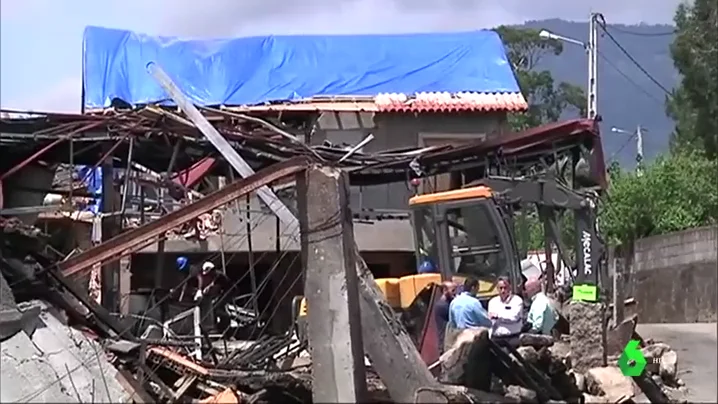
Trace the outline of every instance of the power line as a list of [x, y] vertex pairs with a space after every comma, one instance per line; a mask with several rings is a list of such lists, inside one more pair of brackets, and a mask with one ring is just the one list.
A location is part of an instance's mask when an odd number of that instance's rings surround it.
[[659, 100], [658, 98], [649, 92], [642, 86], [635, 81], [612, 62], [611, 62], [609, 58], [605, 56], [602, 52], [598, 51], [598, 54], [606, 64], [612, 68], [624, 78], [629, 82], [634, 85], [637, 89], [653, 100], [662, 105], [664, 104], [664, 101]]
[[637, 68], [643, 72], [649, 79], [666, 93], [670, 97], [672, 97], [672, 93], [649, 73], [622, 45], [618, 42], [606, 28], [605, 23], [601, 22], [599, 25], [603, 31], [611, 40]]
[[609, 159], [606, 160], [610, 163], [615, 160], [615, 159], [626, 146], [637, 136], [637, 132], [634, 132], [627, 140], [617, 151], [613, 153]]
[[651, 33], [647, 32], [637, 32], [623, 29], [616, 26], [612, 24], [611, 29], [621, 33], [630, 35], [646, 37], [659, 37], [672, 36], [676, 34], [676, 31]]

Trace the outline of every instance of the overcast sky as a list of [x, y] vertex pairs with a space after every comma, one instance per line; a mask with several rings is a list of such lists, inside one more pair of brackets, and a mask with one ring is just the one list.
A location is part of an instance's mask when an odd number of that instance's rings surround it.
[[585, 22], [590, 11], [601, 11], [609, 23], [671, 23], [674, 10], [680, 0], [363, 0], [203, 0], [1, 0], [0, 5], [0, 104], [5, 108], [47, 111], [78, 111], [80, 102], [82, 33], [85, 26], [93, 25], [125, 29], [155, 35], [209, 37], [287, 34], [420, 32], [478, 29], [539, 19], [556, 18]]

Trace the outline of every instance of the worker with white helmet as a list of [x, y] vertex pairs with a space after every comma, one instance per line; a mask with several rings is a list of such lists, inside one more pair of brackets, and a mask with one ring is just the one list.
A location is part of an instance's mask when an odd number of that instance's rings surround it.
[[209, 261], [205, 261], [201, 267], [201, 271], [197, 277], [198, 284], [197, 285], [197, 290], [195, 295], [194, 300], [197, 301], [201, 300], [204, 295], [208, 293], [210, 288], [213, 286], [215, 279], [214, 273], [215, 265]]
[[[213, 329], [222, 333], [228, 325], [229, 320], [227, 318], [225, 307], [229, 297], [227, 292], [228, 280], [222, 271], [217, 271], [215, 266], [211, 261], [206, 261], [201, 264], [201, 269], [197, 276], [197, 283], [198, 287], [195, 296], [195, 301], [199, 304], [203, 319], [202, 326], [208, 332]], [[219, 320], [219, 325], [221, 329], [217, 329], [217, 322]]]

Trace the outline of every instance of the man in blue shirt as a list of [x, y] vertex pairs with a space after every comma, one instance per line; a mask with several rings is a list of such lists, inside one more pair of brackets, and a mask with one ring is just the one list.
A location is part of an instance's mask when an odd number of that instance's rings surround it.
[[477, 297], [479, 283], [477, 279], [470, 277], [465, 280], [463, 290], [459, 295], [452, 300], [449, 309], [449, 322], [450, 326], [458, 330], [471, 329], [482, 327], [491, 328], [492, 324], [486, 311]]

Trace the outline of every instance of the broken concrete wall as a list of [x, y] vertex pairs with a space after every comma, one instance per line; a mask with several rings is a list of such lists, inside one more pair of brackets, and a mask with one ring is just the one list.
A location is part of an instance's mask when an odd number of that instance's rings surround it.
[[[341, 125], [323, 123], [329, 114], [323, 114], [318, 129], [312, 133], [310, 141], [313, 145], [321, 144], [326, 140], [338, 145], [345, 144], [356, 145], [369, 134], [373, 134], [374, 139], [363, 148], [363, 152], [368, 153], [405, 148], [412, 148], [437, 144], [438, 139], [445, 140], [438, 143], [452, 143], [456, 140], [467, 141], [475, 141], [482, 138], [501, 133], [507, 129], [505, 112], [488, 113], [482, 112], [465, 112], [425, 113], [377, 113], [372, 117], [362, 118], [358, 122], [355, 113], [338, 113]], [[413, 191], [406, 183], [393, 183], [388, 184], [351, 188], [350, 204], [353, 211], [358, 212], [364, 209], [384, 209], [403, 210], [407, 209], [407, 202]], [[389, 232], [381, 240], [388, 240], [392, 238]], [[352, 123], [346, 122], [351, 117]]]
[[[356, 241], [361, 251], [386, 252], [413, 252], [413, 236], [410, 220], [392, 219], [387, 219], [368, 223], [355, 221], [354, 228]], [[198, 241], [194, 239], [170, 239], [165, 242], [165, 252], [218, 252], [222, 250], [229, 253], [236, 253], [248, 251], [246, 224], [245, 219], [227, 210], [225, 216], [225, 232], [222, 238], [217, 234], [210, 235], [206, 240]], [[274, 251], [276, 243], [276, 225], [274, 216], [254, 214], [251, 219], [253, 251]], [[283, 251], [299, 251], [299, 244], [287, 235], [283, 226], [280, 230], [280, 243]], [[140, 251], [144, 253], [157, 253], [157, 244], [151, 244]], [[408, 198], [403, 209], [407, 208]]]
[[643, 323], [670, 323], [715, 322], [718, 308], [718, 226], [711, 226], [642, 239], [636, 242], [633, 263], [626, 280], [627, 286], [626, 296], [637, 298], [639, 321]]
[[26, 311], [31, 306], [40, 306], [41, 311], [33, 327], [28, 327], [2, 343], [2, 352], [0, 356], [0, 402], [132, 402], [131, 396], [116, 379], [117, 371], [107, 358], [102, 348], [79, 331], [65, 326], [44, 302], [35, 301], [28, 304], [20, 305], [20, 311]]

